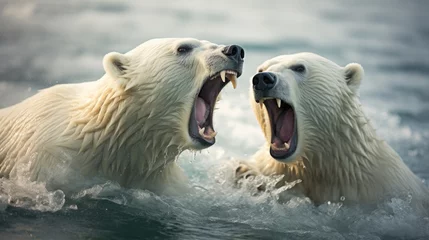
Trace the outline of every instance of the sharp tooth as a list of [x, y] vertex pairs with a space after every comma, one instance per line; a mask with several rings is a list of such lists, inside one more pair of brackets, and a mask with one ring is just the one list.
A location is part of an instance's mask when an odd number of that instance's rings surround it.
[[231, 75], [228, 76], [229, 80], [230, 80], [232, 85], [235, 90], [237, 86], [236, 75], [231, 74]]
[[263, 102], [260, 101], [259, 103], [261, 110], [263, 107]]
[[199, 129], [199, 134], [202, 136], [204, 136], [205, 128], [205, 127]]
[[210, 139], [215, 137], [217, 135], [217, 131], [216, 133], [210, 126], [207, 130], [207, 133], [205, 133], [204, 138]]
[[285, 142], [284, 145], [287, 150], [288, 148], [289, 150], [290, 146], [289, 144]]
[[210, 137], [213, 138], [217, 135], [217, 132], [213, 131], [210, 133]]
[[223, 82], [225, 82], [225, 77], [226, 71], [224, 70], [222, 71], [221, 71], [220, 75]]
[[274, 150], [278, 150], [278, 149], [274, 143], [271, 143], [271, 148]]
[[279, 109], [281, 106], [281, 100], [280, 99], [276, 99], [276, 101]]

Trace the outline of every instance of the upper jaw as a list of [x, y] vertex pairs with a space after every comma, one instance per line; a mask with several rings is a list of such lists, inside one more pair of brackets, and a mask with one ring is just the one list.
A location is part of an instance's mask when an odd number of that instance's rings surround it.
[[264, 91], [254, 89], [253, 92], [254, 98], [257, 103], [266, 99], [280, 99], [288, 103], [289, 104], [291, 104], [291, 101], [287, 98], [289, 98], [289, 94], [284, 94], [288, 92], [287, 91], [283, 91], [276, 86], [275, 87], [269, 90], [262, 90]]
[[241, 76], [243, 68], [244, 60], [242, 60], [237, 62], [232, 60], [228, 60], [225, 64], [221, 64], [225, 66], [223, 66], [219, 68], [218, 66], [214, 67], [212, 67], [209, 76], [204, 80], [206, 81], [209, 79], [213, 79], [220, 76], [223, 77], [227, 77], [228, 73], [230, 74], [234, 74], [237, 78]]
[[293, 108], [293, 105], [291, 101], [283, 98], [284, 97], [277, 97], [276, 95], [268, 96], [261, 96], [257, 97], [255, 94], [255, 101], [261, 105], [265, 103], [263, 102], [266, 100], [271, 100], [271, 99], [275, 100], [278, 107], [280, 108], [282, 102], [286, 103], [292, 106]]
[[209, 80], [215, 80], [215, 79], [220, 77], [223, 83], [228, 84], [226, 83], [231, 82], [233, 88], [235, 89], [237, 85], [237, 78], [241, 76], [241, 71], [234, 70], [230, 69], [224, 69], [210, 76], [208, 80], [206, 79], [204, 83]]
[[[289, 94], [285, 94], [284, 91], [279, 91], [279, 89], [277, 88], [273, 88], [273, 89], [266, 91], [264, 91], [254, 90], [253, 93], [255, 101], [261, 105], [261, 107], [265, 100], [275, 99], [273, 100], [275, 100], [278, 107], [280, 108], [282, 102], [286, 103], [291, 106], [294, 107], [294, 105], [290, 99]], [[283, 92], [284, 93], [282, 95], [281, 92]]]
[[230, 82], [233, 88], [236, 88], [237, 84], [237, 79], [242, 73], [242, 64], [234, 68], [225, 68], [205, 78], [204, 82], [196, 94], [189, 121], [189, 134], [192, 140], [196, 144], [193, 144], [195, 149], [203, 149], [212, 146], [215, 142], [215, 137], [217, 133], [214, 129], [213, 124], [213, 116], [214, 106], [217, 100], [217, 98], [222, 89]]

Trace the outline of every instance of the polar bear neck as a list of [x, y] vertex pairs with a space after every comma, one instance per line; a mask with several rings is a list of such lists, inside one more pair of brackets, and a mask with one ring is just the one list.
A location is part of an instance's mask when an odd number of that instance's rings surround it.
[[[323, 196], [323, 190], [330, 196], [338, 195], [338, 199], [321, 199], [324, 200], [337, 200], [342, 196], [346, 195], [354, 199], [360, 196], [365, 198], [374, 197], [381, 197], [369, 194], [372, 190], [376, 189], [380, 195], [402, 185], [399, 180], [390, 178], [389, 182], [384, 181], [383, 176], [378, 172], [389, 172], [395, 175], [402, 175], [403, 170], [402, 161], [398, 154], [384, 141], [377, 137], [376, 133], [369, 120], [365, 115], [359, 103], [356, 99], [349, 98], [341, 107], [341, 114], [337, 114], [335, 119], [330, 119], [334, 124], [330, 125], [330, 129], [323, 129], [321, 134], [314, 135], [310, 145], [307, 146], [302, 157], [305, 167], [302, 177], [307, 184], [319, 186], [320, 193], [314, 193], [318, 196]], [[378, 183], [375, 187], [373, 183]]]
[[356, 167], [372, 167], [367, 165], [371, 164], [372, 160], [379, 151], [378, 146], [380, 142], [375, 133], [375, 131], [371, 125], [368, 118], [364, 114], [358, 102], [352, 101], [348, 101], [342, 105], [340, 114], [332, 114], [324, 121], [319, 121], [319, 126], [316, 134], [311, 134], [311, 140], [305, 148], [305, 157], [311, 165], [316, 165], [318, 170], [327, 167], [331, 168], [328, 163], [332, 163], [336, 165], [344, 163], [351, 164]]
[[[97, 84], [97, 90], [89, 95], [87, 101], [83, 104], [78, 100], [80, 104], [75, 107], [72, 120], [64, 134], [72, 135], [77, 140], [76, 149], [80, 154], [85, 156], [79, 166], [92, 165], [86, 169], [97, 169], [101, 174], [115, 179], [124, 185], [129, 185], [137, 179], [129, 179], [125, 176], [135, 176], [141, 180], [159, 172], [181, 153], [180, 139], [171, 129], [178, 124], [173, 122], [171, 118], [163, 117], [162, 113], [146, 110], [155, 108], [148, 106], [149, 100], [143, 96], [135, 97], [111, 84], [111, 79], [101, 78]], [[130, 170], [134, 174], [127, 174]]]

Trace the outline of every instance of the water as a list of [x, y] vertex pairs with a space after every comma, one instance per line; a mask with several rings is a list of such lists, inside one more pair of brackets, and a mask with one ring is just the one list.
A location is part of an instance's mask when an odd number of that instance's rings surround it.
[[194, 37], [224, 44], [235, 43], [242, 45], [246, 51], [245, 69], [237, 90], [227, 87], [215, 115], [215, 128], [219, 131], [216, 146], [197, 154], [186, 152], [179, 159], [196, 191], [190, 195], [175, 197], [158, 197], [146, 191], [123, 189], [113, 182], [103, 182], [68, 197], [60, 190], [48, 192], [43, 183], [31, 183], [24, 177], [18, 180], [0, 180], [0, 232], [2, 239], [233, 239], [429, 239], [429, 219], [415, 215], [409, 209], [408, 199], [392, 199], [370, 213], [359, 208], [330, 203], [315, 207], [304, 198], [295, 198], [283, 204], [278, 203], [276, 192], [255, 196], [251, 190], [233, 188], [230, 171], [238, 159], [245, 159], [252, 155], [264, 141], [249, 105], [247, 93], [250, 78], [259, 63], [276, 55], [304, 51], [315, 52], [343, 65], [353, 61], [361, 63], [367, 73], [361, 89], [361, 100], [378, 131], [400, 154], [408, 166], [423, 180], [429, 180], [429, 29], [429, 3], [425, 1], [307, 1], [303, 0], [283, 1], [268, 0], [256, 2], [240, 1], [70, 1], [62, 3], [51, 1], [2, 0], [0, 4], [0, 107], [8, 106], [36, 93], [40, 89], [59, 83], [80, 82], [98, 79], [103, 73], [101, 59], [109, 51], [124, 52], [153, 37]]

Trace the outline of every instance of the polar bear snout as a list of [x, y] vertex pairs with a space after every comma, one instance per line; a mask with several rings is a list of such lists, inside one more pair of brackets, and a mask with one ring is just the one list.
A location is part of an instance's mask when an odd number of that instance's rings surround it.
[[255, 91], [262, 91], [269, 90], [273, 88], [277, 81], [277, 79], [275, 75], [269, 72], [262, 72], [264, 73], [259, 73], [254, 76], [252, 80], [253, 87]]
[[275, 93], [276, 87], [278, 80], [277, 76], [273, 73], [269, 72], [263, 72], [256, 74], [252, 79], [252, 83], [254, 94], [254, 95], [256, 102], [266, 97], [272, 96], [273, 94], [276, 95]]
[[222, 51], [222, 53], [226, 55], [229, 58], [237, 62], [243, 62], [244, 60], [245, 53], [243, 48], [237, 45], [228, 45], [230, 46], [226, 46]]

